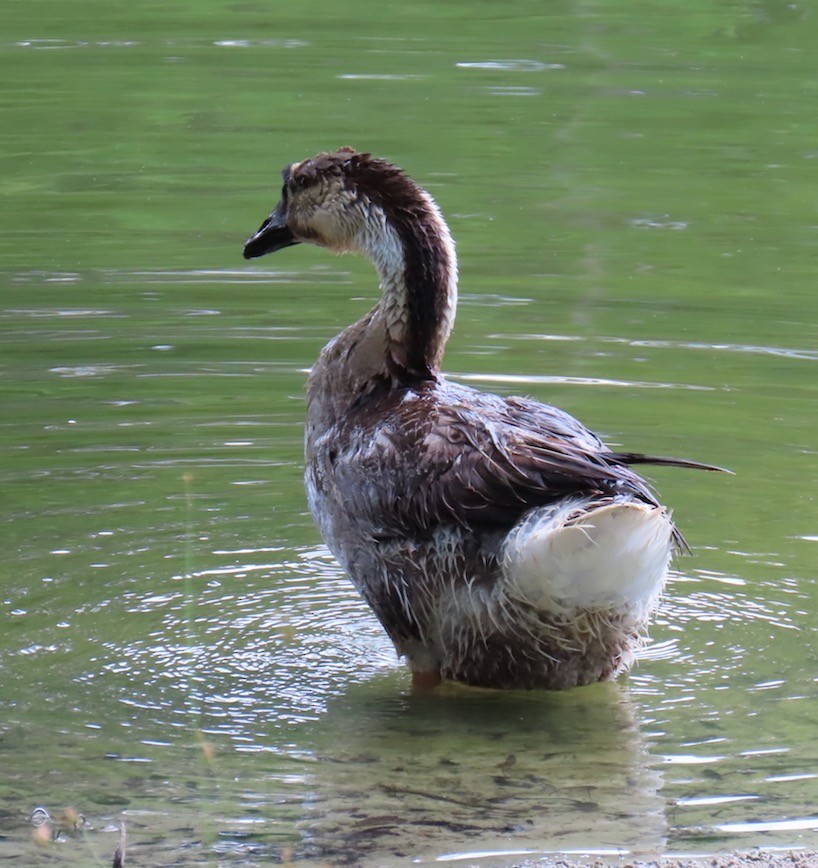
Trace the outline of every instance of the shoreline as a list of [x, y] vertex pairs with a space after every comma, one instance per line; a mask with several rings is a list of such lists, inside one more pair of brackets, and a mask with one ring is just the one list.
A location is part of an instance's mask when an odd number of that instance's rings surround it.
[[610, 861], [597, 859], [591, 860], [558, 859], [530, 860], [519, 863], [518, 868], [611, 868], [615, 866], [619, 868], [738, 868], [768, 866], [772, 868], [816, 868], [818, 864], [818, 851], [800, 849], [776, 851], [757, 850], [739, 851], [729, 854], [675, 857], [663, 857], [652, 860], [631, 859]]

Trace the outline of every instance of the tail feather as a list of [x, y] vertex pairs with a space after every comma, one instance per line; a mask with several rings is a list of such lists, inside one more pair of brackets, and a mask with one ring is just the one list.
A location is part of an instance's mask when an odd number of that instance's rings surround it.
[[672, 549], [673, 524], [665, 508], [632, 501], [617, 500], [603, 504], [593, 500], [580, 500], [555, 508], [534, 510], [510, 534], [505, 546], [504, 570], [510, 593], [542, 610], [568, 612], [581, 610], [610, 609], [631, 617], [636, 624], [642, 623], [655, 604], [664, 584]]
[[624, 465], [649, 464], [660, 466], [669, 466], [723, 473], [734, 475], [733, 471], [721, 467], [687, 459], [671, 457], [645, 455], [640, 453], [614, 452], [609, 455], [615, 461]]

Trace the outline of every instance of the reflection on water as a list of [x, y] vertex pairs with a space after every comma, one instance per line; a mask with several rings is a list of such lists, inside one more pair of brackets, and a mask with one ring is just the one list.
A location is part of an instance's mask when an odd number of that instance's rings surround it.
[[473, 862], [476, 850], [496, 864], [513, 864], [523, 855], [588, 850], [590, 825], [594, 848], [612, 853], [662, 850], [665, 830], [661, 799], [657, 794], [659, 777], [649, 766], [626, 690], [613, 684], [557, 695], [507, 695], [448, 687], [439, 696], [395, 696], [373, 694], [374, 683], [332, 700], [314, 735], [319, 762], [310, 809], [302, 827], [307, 849], [313, 857], [354, 863], [363, 858], [382, 865], [402, 857], [425, 863], [434, 860]]

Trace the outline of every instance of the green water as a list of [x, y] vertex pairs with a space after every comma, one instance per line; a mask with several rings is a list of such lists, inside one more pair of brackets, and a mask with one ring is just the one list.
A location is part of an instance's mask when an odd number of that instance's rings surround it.
[[[130, 3], [8, 3], [0, 43], [0, 470], [3, 559], [0, 604], [0, 856], [25, 864], [109, 865], [124, 821], [133, 865], [478, 863], [496, 865], [562, 852], [603, 855], [719, 852], [746, 847], [818, 847], [818, 629], [818, 387], [816, 21], [804, 6], [780, 2], [413, 4]], [[680, 561], [652, 632], [654, 642], [628, 679], [564, 694], [499, 694], [446, 687], [439, 696], [415, 697], [389, 643], [321, 544], [306, 511], [300, 467], [305, 372], [326, 340], [372, 304], [376, 282], [368, 264], [300, 246], [248, 266], [241, 243], [273, 205], [283, 164], [347, 142], [394, 159], [436, 195], [459, 243], [462, 303], [445, 367], [465, 383], [556, 402], [626, 449], [683, 455], [733, 468], [734, 478], [657, 468], [653, 478], [696, 552]], [[54, 818], [38, 830], [30, 819], [40, 805]]]

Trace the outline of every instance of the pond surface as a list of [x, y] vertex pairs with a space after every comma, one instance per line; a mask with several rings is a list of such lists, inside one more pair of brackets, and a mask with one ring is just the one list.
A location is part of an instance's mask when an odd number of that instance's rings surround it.
[[[109, 865], [123, 821], [133, 865], [502, 864], [558, 853], [648, 856], [818, 845], [818, 506], [818, 211], [817, 18], [799, 4], [755, 2], [663, 4], [537, 3], [278, 5], [258, 2], [148, 5], [43, 2], [13, 6], [0, 39], [3, 123], [0, 127], [0, 527], [4, 554], [0, 603], [0, 858], [23, 864]], [[731, 467], [735, 478], [658, 467], [652, 476], [696, 553], [679, 560], [645, 654], [628, 679], [560, 694], [486, 692], [449, 686], [418, 697], [380, 628], [322, 545], [307, 513], [300, 474], [304, 375], [325, 341], [372, 304], [377, 286], [369, 264], [302, 247], [246, 265], [241, 243], [273, 205], [282, 165], [345, 142], [393, 158], [436, 195], [460, 245], [462, 303], [444, 367], [461, 382], [557, 403], [625, 449], [680, 455]]]

